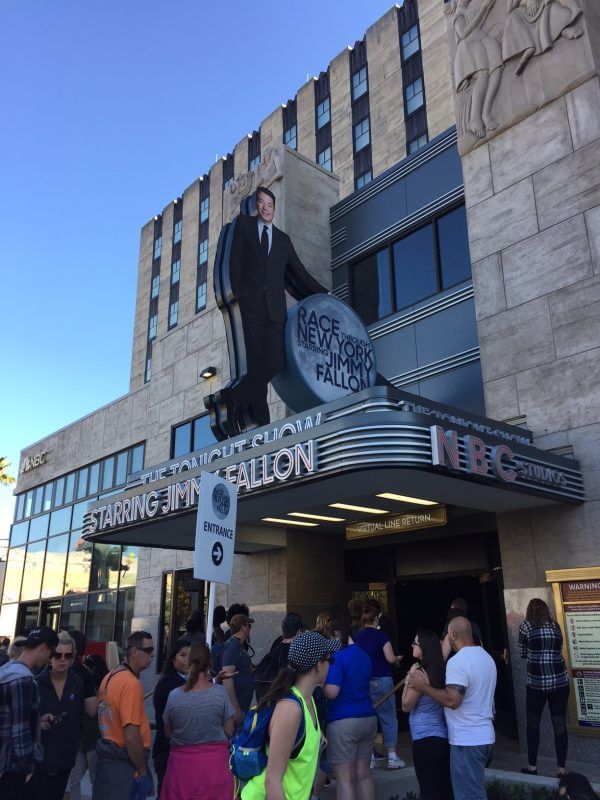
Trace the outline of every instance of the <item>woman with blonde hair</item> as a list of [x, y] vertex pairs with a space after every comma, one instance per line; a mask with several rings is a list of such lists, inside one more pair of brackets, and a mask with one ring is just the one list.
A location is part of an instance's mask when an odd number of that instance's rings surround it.
[[321, 612], [317, 617], [314, 630], [316, 632], [328, 639], [334, 638], [331, 626], [332, 624], [332, 615], [328, 612]]
[[167, 767], [161, 788], [160, 800], [232, 800], [234, 793], [234, 780], [229, 768], [229, 739], [234, 733], [234, 711], [224, 686], [213, 684], [211, 676], [212, 661], [209, 647], [203, 643], [196, 642], [190, 647], [188, 659], [188, 672], [185, 684], [170, 692], [163, 715], [164, 731], [171, 744]]

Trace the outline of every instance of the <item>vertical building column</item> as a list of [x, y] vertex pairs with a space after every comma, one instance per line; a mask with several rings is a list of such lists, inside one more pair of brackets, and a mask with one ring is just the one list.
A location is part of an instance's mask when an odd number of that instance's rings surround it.
[[314, 79], [311, 79], [298, 90], [296, 101], [297, 101], [297, 148], [299, 153], [314, 161], [316, 157], [315, 114]]
[[130, 379], [130, 391], [135, 391], [143, 386], [147, 343], [148, 318], [153, 251], [154, 218], [143, 226], [141, 231], [136, 298]]
[[366, 39], [368, 62], [372, 159], [374, 177], [400, 161], [406, 153], [402, 80], [397, 11], [395, 6], [366, 31]]
[[171, 262], [173, 243], [173, 226], [174, 206], [171, 202], [163, 211], [161, 268], [160, 273], [160, 291], [158, 301], [158, 325], [157, 338], [167, 332], [168, 324], [169, 298], [169, 293]]
[[280, 105], [260, 124], [261, 142], [261, 147], [263, 152], [268, 147], [281, 145], [283, 140], [283, 132], [282, 109]]
[[198, 248], [200, 180], [196, 180], [183, 194], [183, 223], [181, 249], [181, 261], [179, 307], [179, 324], [184, 324], [195, 316], [195, 297]]
[[349, 50], [345, 49], [331, 61], [329, 74], [331, 105], [331, 126], [333, 165], [333, 171], [340, 179], [340, 200], [354, 191], [354, 168], [353, 155], [351, 97], [350, 82]]
[[234, 177], [236, 180], [239, 176], [248, 172], [248, 137], [246, 136], [234, 147]]
[[453, 91], [449, 52], [448, 34], [440, 0], [419, 0], [418, 5], [422, 52], [422, 58], [429, 139], [433, 138], [455, 123], [453, 100]]

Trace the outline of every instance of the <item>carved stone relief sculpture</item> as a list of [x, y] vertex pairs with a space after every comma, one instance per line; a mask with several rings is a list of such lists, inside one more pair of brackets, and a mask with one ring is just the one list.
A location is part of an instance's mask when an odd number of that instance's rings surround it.
[[267, 147], [262, 155], [259, 165], [250, 171], [239, 176], [224, 192], [223, 198], [224, 216], [224, 223], [231, 221], [240, 211], [240, 203], [254, 192], [258, 186], [270, 187], [272, 183], [282, 178], [283, 156], [283, 151], [281, 147]]
[[443, 5], [448, 18], [454, 77], [457, 125], [460, 152], [464, 153], [558, 97], [593, 74], [593, 64], [588, 47], [574, 43], [585, 33], [582, 8], [576, 0], [451, 0]]

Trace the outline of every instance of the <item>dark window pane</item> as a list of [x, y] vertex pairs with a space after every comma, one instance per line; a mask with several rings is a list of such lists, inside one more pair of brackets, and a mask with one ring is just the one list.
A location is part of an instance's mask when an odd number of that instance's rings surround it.
[[135, 586], [138, 570], [139, 548], [134, 546], [124, 546], [121, 558], [120, 583], [121, 588], [128, 586]]
[[355, 264], [353, 268], [353, 287], [354, 307], [366, 325], [388, 315], [392, 312], [392, 296], [388, 252], [388, 249], [386, 248]]
[[102, 490], [110, 489], [114, 485], [113, 478], [114, 468], [114, 464], [115, 460], [113, 456], [105, 459], [103, 463]]
[[50, 516], [50, 529], [49, 534], [50, 536], [68, 531], [70, 528], [72, 507], [69, 506], [62, 509], [52, 512]]
[[127, 451], [126, 451], [119, 454], [117, 458], [116, 467], [116, 476], [115, 485], [123, 485], [126, 483], [127, 475], [127, 459], [128, 455]]
[[96, 543], [93, 548], [90, 581], [90, 590], [98, 589], [117, 588], [119, 576], [121, 569], [121, 547], [118, 545], [100, 544]]
[[400, 309], [413, 304], [437, 292], [438, 288], [432, 225], [427, 225], [402, 239], [393, 245], [394, 270], [397, 308]]
[[9, 549], [8, 554], [2, 598], [2, 603], [14, 602], [19, 600], [21, 583], [25, 558], [25, 547], [17, 547]]
[[116, 605], [116, 592], [100, 592], [100, 593], [89, 595], [85, 634], [89, 642], [105, 642], [113, 640]]
[[66, 477], [65, 483], [65, 487], [64, 502], [69, 504], [74, 498], [75, 485], [76, 473], [72, 473]]
[[46, 597], [60, 596], [63, 592], [63, 587], [69, 540], [69, 535], [65, 534], [48, 540], [41, 596]]
[[28, 545], [23, 574], [23, 580], [21, 588], [21, 600], [34, 600], [39, 598], [41, 585], [46, 545], [46, 541], [43, 540], [38, 542]]
[[124, 649], [127, 638], [131, 632], [131, 625], [133, 617], [135, 594], [135, 588], [131, 587], [123, 591], [119, 591], [118, 596], [114, 639], [121, 650]]
[[34, 490], [33, 510], [32, 513], [37, 514], [41, 513], [42, 509], [43, 491], [43, 487], [39, 487]]
[[76, 592], [87, 592], [89, 584], [89, 574], [91, 559], [92, 544], [84, 541], [81, 537], [81, 530], [71, 533], [70, 539], [69, 552], [65, 585], [65, 594]]
[[86, 511], [91, 500], [87, 500], [76, 504], [73, 507], [73, 514], [71, 524], [71, 530], [79, 529], [83, 527], [83, 521], [84, 515]]
[[83, 631], [84, 629], [87, 600], [87, 595], [69, 595], [63, 598], [60, 622], [61, 629]]
[[77, 492], [76, 497], [80, 499], [86, 496], [88, 491], [87, 486], [88, 484], [89, 468], [85, 467], [79, 471], [79, 476]]
[[138, 472], [143, 469], [144, 451], [144, 445], [138, 445], [131, 450], [131, 456], [130, 473], [132, 474]]
[[193, 450], [198, 450], [215, 442], [216, 440], [210, 426], [210, 415], [205, 415], [198, 418], [194, 421], [193, 446]]
[[29, 541], [33, 541], [42, 538], [46, 537], [48, 532], [49, 514], [45, 514], [38, 517], [33, 518], [30, 523], [29, 534]]
[[439, 249], [442, 280], [442, 287], [446, 288], [471, 278], [471, 267], [465, 206], [460, 206], [437, 220]]
[[54, 507], [62, 505], [64, 502], [64, 490], [65, 478], [60, 478], [55, 481], [54, 503]]
[[174, 434], [173, 451], [173, 457], [176, 457], [187, 454], [191, 451], [191, 423], [186, 423], [175, 428]]
[[88, 490], [90, 494], [97, 494], [99, 487], [99, 482], [100, 466], [99, 461], [90, 467], [89, 484]]
[[27, 540], [28, 528], [30, 523], [27, 521], [17, 524], [13, 525], [11, 530], [10, 539], [10, 546], [20, 545], [24, 544]]
[[51, 503], [53, 486], [53, 482], [48, 482], [44, 487], [43, 499], [42, 506], [42, 511], [49, 511], [51, 507]]

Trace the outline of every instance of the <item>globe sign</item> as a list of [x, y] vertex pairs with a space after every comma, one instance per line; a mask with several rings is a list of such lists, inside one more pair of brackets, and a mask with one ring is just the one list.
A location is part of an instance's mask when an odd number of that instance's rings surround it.
[[228, 516], [231, 503], [229, 493], [226, 487], [222, 485], [218, 485], [213, 489], [212, 496], [212, 505], [215, 515], [222, 520]]
[[350, 307], [332, 295], [318, 294], [304, 299], [289, 311], [285, 332], [286, 366], [272, 381], [274, 388], [288, 407], [297, 412], [331, 401], [375, 385], [377, 374], [376, 358], [373, 346], [364, 323]]

